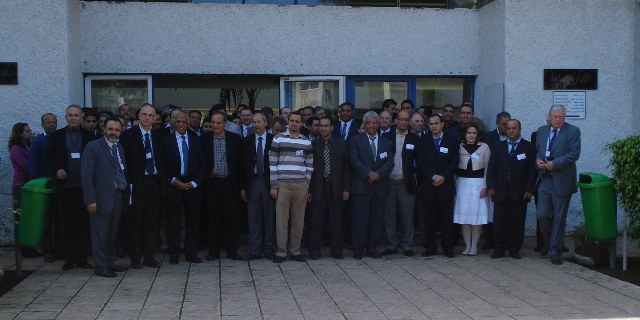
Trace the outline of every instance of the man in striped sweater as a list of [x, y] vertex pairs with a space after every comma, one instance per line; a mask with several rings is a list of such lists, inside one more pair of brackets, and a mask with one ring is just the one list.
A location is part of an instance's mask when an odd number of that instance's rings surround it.
[[[304, 262], [305, 258], [300, 251], [300, 246], [304, 223], [305, 208], [311, 176], [313, 169], [313, 155], [311, 141], [299, 132], [302, 122], [302, 116], [299, 112], [295, 112], [290, 115], [288, 122], [288, 130], [275, 136], [272, 143], [269, 156], [271, 195], [276, 201], [276, 228], [277, 250], [273, 260], [277, 263], [283, 262], [289, 251], [291, 260]], [[289, 218], [292, 224], [289, 229]]]

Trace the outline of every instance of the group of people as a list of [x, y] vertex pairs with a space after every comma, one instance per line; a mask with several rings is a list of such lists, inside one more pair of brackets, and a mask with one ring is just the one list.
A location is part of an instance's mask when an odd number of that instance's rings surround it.
[[[202, 245], [208, 248], [207, 260], [217, 260], [223, 249], [228, 259], [261, 259], [306, 261], [300, 247], [304, 237], [310, 259], [320, 259], [323, 245], [329, 246], [329, 256], [342, 260], [345, 243], [349, 245], [355, 259], [395, 254], [414, 256], [414, 217], [417, 217], [425, 257], [437, 254], [436, 233], [439, 229], [441, 253], [452, 259], [459, 231], [466, 245], [461, 255], [477, 255], [482, 226], [493, 223], [493, 228], [485, 228], [485, 242], [493, 246], [492, 258], [510, 257], [520, 259], [527, 202], [536, 194], [538, 223], [544, 241], [541, 250], [555, 264], [561, 263], [566, 214], [571, 196], [575, 191], [575, 165], [580, 153], [580, 130], [564, 121], [565, 111], [561, 105], [551, 106], [547, 124], [537, 129], [537, 141], [530, 142], [521, 137], [521, 123], [504, 111], [496, 116], [496, 131], [485, 132], [483, 123], [473, 115], [473, 104], [465, 101], [460, 108], [460, 122], [455, 121], [455, 107], [445, 104], [442, 115], [415, 109], [410, 99], [398, 104], [390, 98], [383, 103], [381, 113], [365, 112], [359, 125], [352, 103], [340, 104], [336, 121], [326, 109], [306, 107], [294, 112], [284, 107], [276, 117], [269, 107], [258, 111], [242, 104], [237, 110], [239, 124], [229, 121], [223, 105], [214, 105], [203, 122], [201, 111], [183, 112], [179, 107], [166, 106], [161, 112], [146, 102], [138, 111], [135, 124], [127, 115], [131, 110], [127, 104], [119, 107], [120, 117], [106, 117], [70, 104], [64, 113], [67, 126], [58, 130], [56, 116], [47, 112], [40, 120], [44, 133], [32, 140], [30, 128], [24, 123], [15, 124], [8, 144], [14, 169], [14, 206], [19, 206], [21, 186], [31, 178], [52, 177], [55, 196], [51, 205], [51, 222], [43, 245], [49, 262], [57, 252], [65, 261], [62, 269], [93, 268], [97, 276], [112, 277], [128, 268], [115, 264], [118, 248], [126, 248], [131, 268], [160, 267], [156, 256], [160, 226], [164, 226], [169, 264], [178, 264], [182, 253], [191, 264], [203, 262], [197, 253]], [[249, 255], [243, 258], [238, 252], [239, 214], [244, 202], [248, 213]], [[89, 238], [95, 267], [87, 262]], [[384, 238], [384, 251], [377, 251]]]

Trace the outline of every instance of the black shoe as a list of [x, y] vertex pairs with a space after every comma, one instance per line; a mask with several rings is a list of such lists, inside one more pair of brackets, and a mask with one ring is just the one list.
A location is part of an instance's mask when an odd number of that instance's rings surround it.
[[117, 275], [116, 273], [112, 271], [107, 269], [107, 270], [96, 271], [93, 273], [97, 276], [111, 278], [116, 277]]
[[207, 261], [211, 261], [218, 260], [219, 258], [219, 254], [215, 254], [211, 253], [207, 255], [205, 259]]
[[281, 263], [285, 261], [285, 258], [280, 256], [274, 256], [273, 258], [273, 262], [276, 263]]
[[395, 254], [397, 253], [397, 250], [387, 249], [386, 249], [380, 254], [383, 256], [385, 256]]
[[542, 249], [538, 246], [537, 246], [533, 248], [534, 252], [540, 252], [541, 250]]
[[342, 253], [332, 253], [331, 256], [334, 259], [342, 259], [344, 258]]
[[370, 251], [372, 252], [367, 251], [367, 256], [372, 258], [374, 259], [378, 259], [382, 257], [382, 256], [379, 252], [375, 251]]
[[171, 256], [169, 260], [169, 263], [172, 265], [178, 264], [179, 262], [179, 256]]
[[305, 257], [301, 254], [297, 255], [294, 255], [290, 256], [290, 259], [298, 262], [306, 262], [306, 261]]
[[161, 263], [152, 258], [150, 259], [146, 259], [145, 257], [143, 265], [148, 267], [155, 268], [159, 268], [161, 265]]
[[318, 252], [314, 252], [310, 254], [309, 257], [312, 260], [316, 260], [320, 259], [320, 254]]
[[128, 267], [119, 266], [119, 265], [114, 264], [108, 267], [108, 269], [109, 271], [114, 272], [124, 272], [128, 270]]
[[85, 260], [85, 261], [76, 262], [76, 267], [84, 269], [93, 269], [93, 266], [90, 264]]
[[565, 246], [563, 246], [563, 252], [569, 252], [570, 250]]
[[505, 257], [505, 253], [503, 251], [502, 253], [498, 252], [494, 252], [489, 256], [493, 259], [497, 259]]
[[266, 259], [273, 260], [273, 259], [275, 256], [273, 252], [266, 252], [264, 256], [265, 256]]
[[248, 256], [247, 260], [255, 260], [262, 259], [262, 255], [258, 253], [253, 253]]
[[415, 254], [414, 254], [413, 250], [404, 250], [403, 253], [405, 256], [410, 257], [414, 257]]
[[520, 259], [522, 258], [519, 252], [513, 252], [515, 253], [510, 253], [511, 258], [516, 259]]
[[143, 267], [143, 266], [139, 259], [132, 259], [130, 264], [130, 268], [135, 269], [142, 269]]
[[44, 255], [44, 262], [47, 263], [51, 263], [55, 261], [55, 258], [53, 254], [48, 253]]
[[448, 252], [444, 252], [444, 256], [446, 256], [448, 258], [453, 258], [455, 257], [455, 253], [452, 251], [446, 251]]
[[436, 250], [426, 250], [426, 251], [422, 253], [422, 257], [430, 257], [436, 255]]
[[243, 260], [243, 259], [240, 255], [236, 253], [231, 253], [233, 254], [227, 255], [227, 259], [228, 257], [229, 259], [238, 261], [239, 260]]
[[551, 263], [555, 265], [561, 265], [563, 263], [560, 257], [554, 256], [556, 257], [551, 257]]
[[188, 256], [186, 257], [186, 261], [192, 263], [202, 263], [203, 261], [196, 255], [192, 255], [194, 256]]
[[67, 261], [63, 264], [62, 269], [62, 271], [66, 271], [74, 268], [75, 267], [75, 263], [71, 261]]
[[353, 258], [357, 260], [361, 260], [363, 258], [363, 254], [361, 253], [354, 253], [353, 256]]

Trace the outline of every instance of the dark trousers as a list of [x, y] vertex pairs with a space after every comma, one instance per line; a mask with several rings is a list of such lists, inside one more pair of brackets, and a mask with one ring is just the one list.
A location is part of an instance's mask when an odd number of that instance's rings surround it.
[[168, 250], [171, 256], [179, 256], [181, 251], [182, 212], [184, 212], [185, 229], [184, 242], [184, 248], [185, 256], [190, 257], [196, 256], [199, 248], [200, 217], [201, 211], [201, 192], [200, 188], [189, 190], [179, 190], [177, 187], [171, 186], [167, 199], [166, 234]]
[[270, 195], [270, 191], [267, 187], [263, 178], [255, 177], [249, 183], [247, 187], [248, 228], [249, 230], [249, 250], [251, 254], [260, 254], [264, 251], [266, 253], [273, 253], [275, 249], [275, 225], [274, 202]]
[[209, 189], [206, 195], [208, 199], [208, 206], [210, 214], [210, 227], [209, 248], [210, 254], [219, 254], [221, 244], [223, 246], [227, 255], [237, 254], [238, 244], [238, 230], [239, 226], [238, 205], [239, 191], [232, 190], [230, 187], [230, 178], [210, 178]]
[[526, 208], [526, 202], [522, 200], [495, 202], [494, 211], [493, 233], [494, 243], [494, 252], [503, 253], [507, 250], [512, 254], [519, 253], [523, 243], [525, 226]]
[[309, 250], [320, 253], [321, 249], [325, 223], [328, 219], [328, 225], [330, 236], [330, 254], [341, 254], [343, 249], [343, 235], [342, 231], [343, 213], [343, 202], [342, 198], [338, 199], [334, 198], [332, 185], [332, 181], [324, 181], [323, 186], [322, 195], [320, 199], [312, 199], [312, 205], [310, 241], [310, 245]]
[[44, 252], [58, 258], [62, 257], [63, 255], [62, 251], [63, 247], [61, 227], [61, 220], [60, 211], [58, 208], [58, 202], [56, 197], [50, 197], [48, 213], [42, 244]]
[[351, 198], [352, 214], [351, 220], [352, 222], [352, 244], [354, 254], [362, 254], [366, 247], [367, 253], [371, 253], [377, 251], [377, 247], [382, 234], [385, 205], [385, 198], [376, 196], [374, 189], [365, 194], [353, 194]]
[[117, 257], [115, 247], [115, 240], [120, 220], [122, 197], [122, 192], [116, 189], [114, 196], [114, 202], [113, 211], [106, 215], [93, 214], [89, 216], [91, 227], [91, 239], [94, 263], [94, 269], [97, 271], [106, 271], [106, 269], [114, 264]]
[[158, 234], [158, 222], [160, 217], [161, 191], [160, 180], [157, 175], [146, 175], [139, 184], [133, 186], [133, 192], [134, 196], [132, 205], [125, 219], [127, 227], [127, 246], [131, 260], [139, 260], [143, 255], [145, 259], [155, 259], [156, 242]]
[[453, 235], [454, 231], [453, 216], [453, 207], [455, 191], [453, 182], [446, 182], [439, 187], [427, 186], [422, 189], [422, 198], [424, 205], [422, 214], [424, 223], [421, 227], [423, 234], [424, 232], [425, 246], [426, 250], [435, 252], [437, 250], [436, 239], [436, 231], [439, 223], [441, 232], [441, 247], [444, 253], [453, 252], [454, 242]]
[[83, 202], [83, 198], [82, 187], [64, 189], [60, 195], [59, 202], [63, 239], [63, 254], [65, 261], [86, 262], [86, 258], [88, 254], [89, 243], [90, 239], [90, 230], [88, 213]]

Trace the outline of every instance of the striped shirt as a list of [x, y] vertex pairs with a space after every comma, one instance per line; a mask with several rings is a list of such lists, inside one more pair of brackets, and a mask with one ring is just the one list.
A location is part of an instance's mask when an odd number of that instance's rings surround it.
[[313, 154], [311, 142], [308, 138], [301, 134], [294, 138], [286, 131], [275, 136], [272, 142], [269, 154], [270, 184], [272, 189], [278, 189], [278, 185], [279, 181], [305, 181], [309, 184], [313, 168]]

